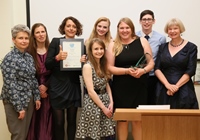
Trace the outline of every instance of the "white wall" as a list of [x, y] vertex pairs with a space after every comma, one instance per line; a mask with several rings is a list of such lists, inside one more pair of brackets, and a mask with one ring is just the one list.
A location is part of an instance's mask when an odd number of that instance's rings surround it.
[[[1, 8], [0, 9], [0, 14], [1, 20], [0, 18], [1, 23], [0, 30], [1, 35], [0, 40], [0, 59], [2, 59], [9, 50], [10, 52], [10, 48], [12, 45], [11, 32], [11, 28], [15, 25], [20, 23], [22, 24], [26, 24], [26, 5], [25, 0], [1, 0], [0, 3]], [[10, 135], [7, 127], [6, 122], [3, 105], [1, 99], [0, 101], [0, 139], [3, 140], [8, 140], [10, 139]], [[1, 93], [2, 83], [2, 76], [0, 72], [0, 91]]]
[[[186, 1], [180, 0], [61, 0], [57, 1], [53, 0], [30, 0], [30, 12], [31, 26], [36, 22], [40, 22], [44, 23], [47, 27], [49, 34], [50, 38], [57, 36], [61, 36], [58, 31], [58, 28], [64, 18], [68, 16], [73, 16], [77, 18], [83, 25], [83, 35], [80, 37], [85, 39], [89, 37], [95, 22], [99, 17], [104, 16], [108, 17], [111, 21], [111, 33], [114, 39], [116, 33], [117, 25], [118, 21], [123, 17], [128, 17], [132, 19], [135, 25], [136, 31], [141, 29], [139, 22], [139, 18], [140, 12], [146, 9], [152, 9], [155, 13], [156, 24], [154, 25], [154, 29], [159, 32], [167, 36], [164, 32], [164, 26], [168, 20], [175, 17], [180, 18], [183, 22], [186, 28], [186, 32], [183, 33], [183, 38], [191, 41], [196, 44], [200, 49], [200, 40], [198, 35], [200, 31], [199, 25], [200, 25], [199, 15], [200, 11], [199, 4], [200, 6], [200, 0], [190, 0], [192, 1], [184, 0]], [[198, 54], [198, 58], [200, 58], [200, 51]]]

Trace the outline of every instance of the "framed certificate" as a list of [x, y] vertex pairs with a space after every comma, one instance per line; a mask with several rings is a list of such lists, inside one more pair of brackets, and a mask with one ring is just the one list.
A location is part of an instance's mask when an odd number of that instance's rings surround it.
[[66, 59], [61, 61], [60, 69], [63, 71], [74, 70], [81, 70], [82, 68], [82, 63], [80, 61], [82, 54], [83, 56], [84, 50], [84, 43], [83, 39], [60, 39], [60, 44], [62, 47], [64, 52], [65, 50], [68, 54]]

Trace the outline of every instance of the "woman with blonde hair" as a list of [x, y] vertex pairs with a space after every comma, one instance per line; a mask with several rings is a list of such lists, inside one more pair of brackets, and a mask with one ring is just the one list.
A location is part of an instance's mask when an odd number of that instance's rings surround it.
[[100, 39], [105, 43], [106, 47], [107, 48], [109, 44], [113, 41], [111, 36], [110, 27], [111, 22], [110, 21], [107, 17], [100, 17], [95, 23], [92, 31], [89, 38], [85, 41], [85, 45], [87, 49], [88, 46], [90, 41], [94, 38], [98, 38]]
[[160, 46], [157, 58], [155, 65], [155, 73], [159, 80], [160, 80], [157, 85], [156, 93], [157, 97], [156, 104], [170, 104], [170, 108], [177, 109], [197, 109], [199, 108], [197, 99], [193, 83], [191, 77], [195, 75], [197, 60], [197, 46], [191, 42], [183, 38], [181, 34], [186, 30], [181, 20], [176, 18], [171, 18], [166, 24], [164, 30], [168, 35], [168, 37], [172, 39], [168, 42]]
[[[101, 39], [104, 43], [106, 47], [106, 49], [107, 49], [110, 43], [113, 42], [111, 35], [110, 28], [111, 23], [109, 19], [106, 17], [102, 17], [98, 18], [94, 25], [94, 26], [89, 38], [85, 41], [86, 51], [89, 45], [89, 43], [92, 39], [97, 38]], [[114, 134], [113, 136], [107, 137], [106, 140], [110, 140], [115, 139], [115, 138]], [[110, 87], [112, 84], [112, 79], [110, 79], [109, 81]]]
[[[129, 18], [125, 17], [127, 18], [122, 18], [119, 22], [117, 26], [117, 34], [114, 43], [110, 44], [107, 53], [108, 63], [108, 67], [109, 71], [113, 74], [112, 91], [113, 94], [114, 108], [135, 108], [139, 106], [137, 105], [147, 104], [147, 73], [152, 70], [154, 66], [154, 62], [152, 57], [152, 52], [150, 46], [148, 42], [145, 38], [136, 36], [133, 22]], [[126, 140], [128, 135], [128, 121], [117, 121], [117, 132], [119, 140]], [[132, 121], [132, 134], [135, 140], [141, 140], [141, 122], [137, 121]], [[143, 67], [137, 67], [136, 64], [144, 54], [149, 54], [149, 57], [147, 57], [147, 64]], [[134, 66], [134, 68], [131, 67]]]

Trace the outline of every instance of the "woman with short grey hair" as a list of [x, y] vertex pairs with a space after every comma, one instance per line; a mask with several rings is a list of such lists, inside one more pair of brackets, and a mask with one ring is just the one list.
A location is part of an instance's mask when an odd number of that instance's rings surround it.
[[30, 36], [30, 30], [27, 26], [22, 24], [19, 24], [15, 26], [11, 29], [12, 38], [16, 38], [18, 33], [20, 32], [24, 32], [27, 33], [28, 36]]
[[36, 77], [35, 78], [36, 71], [34, 63], [32, 56], [25, 51], [29, 44], [29, 40], [30, 32], [29, 28], [24, 25], [20, 24], [13, 27], [11, 31], [12, 36], [12, 40], [14, 44], [14, 48], [5, 56], [1, 64], [1, 70], [3, 78], [3, 85], [0, 97], [3, 101], [8, 128], [11, 134], [11, 140], [26, 140], [27, 133], [30, 123], [34, 107], [33, 101], [35, 101], [37, 111], [40, 107], [40, 95], [38, 87], [38, 83]]

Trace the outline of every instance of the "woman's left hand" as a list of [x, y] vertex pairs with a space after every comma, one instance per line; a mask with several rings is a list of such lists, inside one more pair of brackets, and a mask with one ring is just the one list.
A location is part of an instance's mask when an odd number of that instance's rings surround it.
[[136, 78], [140, 78], [144, 73], [145, 75], [144, 69], [140, 68], [136, 68]]
[[48, 96], [49, 95], [45, 92], [46, 93], [40, 93], [41, 98], [47, 98]]
[[25, 113], [25, 110], [21, 110], [20, 112], [19, 110], [19, 114], [18, 119], [22, 120], [23, 119], [24, 119], [26, 111]]
[[113, 112], [113, 102], [110, 102], [109, 107], [108, 105], [108, 109], [112, 112]]
[[46, 98], [48, 96], [47, 92], [46, 92], [48, 88], [44, 85], [43, 84], [39, 86], [40, 94], [41, 98]]
[[176, 85], [170, 84], [167, 86], [168, 91], [167, 89], [167, 93], [169, 96], [173, 96], [179, 89], [180, 88]]
[[132, 69], [130, 73], [130, 75], [136, 78], [140, 78], [144, 73], [144, 70], [141, 68], [130, 68]]
[[38, 100], [34, 103], [36, 103], [36, 110], [39, 110], [41, 106], [41, 104], [40, 100]]
[[43, 84], [39, 86], [40, 93], [45, 93], [46, 92], [48, 88], [44, 85]]
[[85, 54], [81, 56], [80, 62], [85, 63], [87, 59], [86, 55]]
[[109, 118], [111, 118], [113, 114], [113, 112], [111, 112], [108, 108], [104, 106], [104, 108], [102, 108], [103, 113]]

